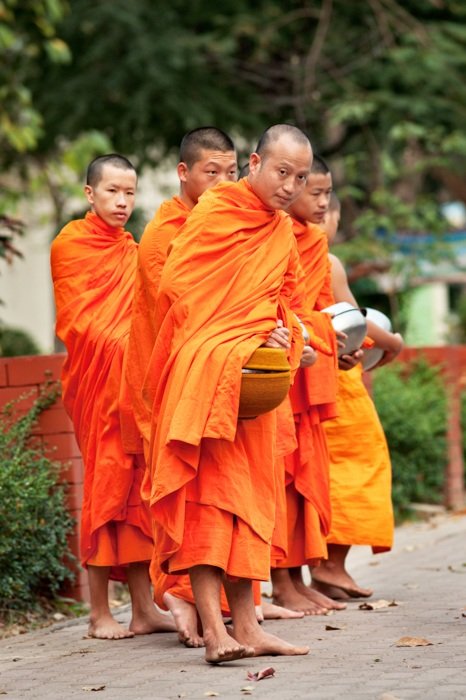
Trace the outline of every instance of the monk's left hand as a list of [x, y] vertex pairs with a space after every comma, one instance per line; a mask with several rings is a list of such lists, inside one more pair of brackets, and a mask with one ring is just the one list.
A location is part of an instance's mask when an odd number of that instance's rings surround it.
[[361, 360], [364, 354], [363, 350], [359, 349], [351, 354], [346, 354], [339, 357], [338, 362], [338, 368], [346, 371], [351, 369], [357, 365]]
[[288, 349], [290, 346], [289, 338], [290, 334], [289, 330], [283, 326], [283, 321], [279, 319], [277, 322], [277, 326], [270, 334], [268, 339], [264, 345], [265, 347], [274, 348], [279, 348]]
[[302, 354], [300, 362], [300, 367], [310, 367], [316, 362], [317, 358], [317, 351], [311, 347], [305, 344]]

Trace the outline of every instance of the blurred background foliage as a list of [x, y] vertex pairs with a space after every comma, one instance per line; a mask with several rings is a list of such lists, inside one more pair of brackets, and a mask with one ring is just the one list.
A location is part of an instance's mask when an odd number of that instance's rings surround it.
[[400, 520], [409, 515], [411, 503], [427, 503], [440, 504], [442, 500], [446, 465], [448, 460], [446, 439], [447, 431], [446, 389], [439, 368], [431, 366], [424, 359], [408, 363], [382, 367], [375, 372], [373, 378], [373, 397], [389, 445], [393, 473], [392, 496], [396, 519]]
[[315, 149], [330, 160], [345, 204], [348, 236], [373, 230], [375, 224], [390, 229], [420, 230], [435, 223], [436, 208], [425, 204], [449, 195], [466, 200], [464, 119], [466, 102], [466, 5], [460, 0], [366, 0], [355, 4], [337, 0], [291, 0], [225, 1], [216, 7], [202, 0], [184, 1], [139, 0], [130, 4], [123, 0], [3, 0], [0, 4], [1, 111], [0, 116], [0, 147], [2, 167], [57, 159], [65, 146], [89, 134], [101, 134], [102, 143], [93, 142], [94, 150], [107, 150], [108, 145], [135, 158], [140, 166], [144, 161], [156, 164], [164, 154], [177, 146], [185, 130], [211, 122], [244, 138], [245, 153], [265, 127], [276, 121], [292, 121], [310, 133]]
[[[453, 201], [466, 202], [466, 80], [466, 4], [461, 0], [362, 0], [356, 4], [338, 0], [256, 0], [226, 0], [216, 6], [205, 0], [163, 2], [159, 0], [0, 0], [0, 216], [14, 214], [14, 202], [28, 188], [44, 188], [53, 204], [55, 230], [63, 223], [65, 201], [80, 190], [84, 169], [91, 156], [116, 149], [133, 159], [138, 167], [158, 165], [166, 155], [176, 151], [184, 131], [203, 124], [213, 124], [232, 132], [238, 144], [242, 163], [264, 128], [279, 121], [293, 122], [309, 133], [315, 150], [328, 159], [343, 208], [342, 233], [337, 253], [347, 265], [351, 281], [390, 270], [397, 288], [406, 287], [417, 273], [421, 257], [435, 261], [448, 254], [441, 235], [450, 227], [442, 215], [442, 204]], [[434, 235], [431, 243], [422, 242], [422, 257], [415, 245], [409, 255], [397, 256], [396, 232], [420, 236], [427, 231]], [[400, 312], [395, 290], [390, 300], [392, 315]]]

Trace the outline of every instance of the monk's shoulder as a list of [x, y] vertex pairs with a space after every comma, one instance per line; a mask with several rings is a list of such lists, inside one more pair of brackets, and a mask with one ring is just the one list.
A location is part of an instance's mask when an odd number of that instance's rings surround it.
[[85, 223], [83, 218], [77, 220], [73, 220], [69, 222], [63, 227], [52, 241], [51, 248], [52, 255], [57, 255], [59, 254], [64, 255], [70, 247], [73, 241], [80, 237], [84, 231], [84, 227]]

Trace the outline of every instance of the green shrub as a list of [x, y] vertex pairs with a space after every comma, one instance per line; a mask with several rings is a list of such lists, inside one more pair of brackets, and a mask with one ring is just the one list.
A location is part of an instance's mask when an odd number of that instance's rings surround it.
[[441, 503], [445, 471], [447, 459], [446, 444], [447, 418], [446, 413], [446, 393], [439, 369], [430, 365], [424, 359], [405, 365], [398, 364], [381, 368], [374, 373], [373, 391], [375, 404], [387, 437], [393, 468], [393, 486], [392, 491], [395, 514], [399, 518], [409, 513], [409, 504], [413, 502], [434, 503]]
[[32, 337], [26, 332], [20, 329], [13, 328], [4, 326], [0, 326], [0, 357], [9, 357], [27, 355], [35, 355], [40, 353], [40, 349]]
[[57, 389], [48, 387], [25, 416], [17, 417], [14, 403], [0, 410], [0, 610], [5, 614], [12, 610], [36, 609], [41, 599], [55, 596], [64, 582], [73, 578], [66, 564], [74, 560], [67, 546], [67, 537], [74, 523], [66, 510], [64, 485], [58, 483], [60, 466], [46, 457], [43, 447], [38, 440], [31, 439], [31, 432], [40, 413], [57, 399]]

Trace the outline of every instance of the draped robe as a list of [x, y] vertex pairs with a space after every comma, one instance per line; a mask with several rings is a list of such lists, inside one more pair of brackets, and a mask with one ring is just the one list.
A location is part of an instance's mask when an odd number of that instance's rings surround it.
[[[107, 225], [96, 213], [88, 212], [84, 219], [73, 221], [66, 225], [52, 243], [51, 263], [56, 309], [56, 333], [66, 347], [67, 354], [62, 373], [62, 389], [64, 405], [72, 420], [84, 463], [84, 492], [82, 508], [80, 540], [82, 563], [112, 567], [111, 577], [122, 581], [125, 577], [123, 566], [131, 562], [151, 560], [152, 542], [149, 510], [142, 502], [140, 492], [145, 465], [140, 456], [127, 454], [124, 448], [121, 429], [121, 397], [124, 393], [122, 375], [130, 323], [132, 297], [138, 247], [129, 232]], [[135, 426], [129, 426], [127, 430], [135, 432]], [[125, 419], [129, 425], [131, 418], [129, 414]]]
[[329, 316], [319, 311], [334, 302], [331, 287], [331, 270], [328, 258], [328, 245], [325, 231], [312, 224], [305, 224], [293, 219], [293, 227], [304, 272], [307, 306], [312, 309], [311, 323], [318, 334], [327, 341], [332, 350], [331, 354], [318, 353], [317, 361], [312, 367], [299, 369], [289, 395], [290, 410], [293, 414], [296, 439], [296, 448], [283, 456], [286, 492], [286, 519], [282, 516], [276, 526], [287, 540], [287, 558], [274, 558], [273, 565], [279, 568], [297, 567], [307, 563], [313, 565], [327, 556], [326, 539], [330, 526], [331, 514], [329, 476], [329, 459], [325, 435], [322, 425], [324, 421], [336, 415], [337, 371], [336, 339]]
[[[295, 296], [299, 259], [289, 217], [283, 212], [266, 209], [245, 179], [237, 183], [222, 183], [204, 193], [173, 243], [161, 277], [155, 322], [156, 338], [142, 394], [152, 418], [148, 471], [144, 489], [152, 510], [156, 543], [153, 565], [169, 573], [180, 573], [199, 563], [221, 566], [230, 575], [267, 581], [275, 516], [276, 491], [274, 459], [276, 432], [274, 411], [252, 420], [237, 420], [242, 368], [254, 350], [265, 342], [280, 316], [292, 333], [290, 358], [293, 369], [298, 367], [303, 345], [301, 329], [292, 312], [304, 314]], [[313, 343], [329, 352], [328, 346], [314, 335]], [[225, 513], [231, 516], [233, 525], [223, 522]]]

